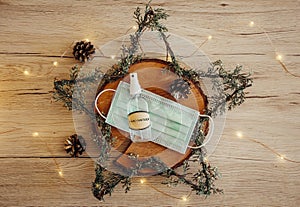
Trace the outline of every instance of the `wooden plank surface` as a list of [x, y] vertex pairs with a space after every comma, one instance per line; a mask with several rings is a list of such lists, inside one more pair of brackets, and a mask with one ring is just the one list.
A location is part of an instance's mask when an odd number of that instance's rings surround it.
[[[59, 58], [74, 40], [88, 38], [99, 46], [124, 34], [134, 23], [132, 14], [136, 6], [142, 6], [147, 1], [107, 1], [60, 1], [30, 0], [20, 1], [0, 0], [0, 168], [0, 206], [205, 206], [300, 206], [300, 164], [282, 160], [260, 145], [245, 139], [237, 139], [236, 132], [241, 131], [245, 137], [252, 138], [264, 143], [290, 159], [300, 161], [300, 117], [300, 83], [299, 79], [284, 72], [282, 68], [275, 59], [274, 49], [262, 31], [267, 31], [276, 49], [284, 55], [284, 61], [290, 71], [300, 76], [300, 40], [299, 36], [300, 2], [293, 0], [283, 2], [278, 0], [268, 1], [199, 1], [195, 0], [153, 1], [154, 6], [163, 6], [171, 16], [166, 23], [170, 32], [183, 36], [199, 45], [211, 34], [214, 38], [201, 48], [212, 60], [222, 59], [227, 68], [233, 67], [239, 63], [254, 74], [254, 85], [248, 91], [246, 104], [227, 114], [226, 125], [220, 142], [214, 154], [209, 158], [213, 165], [217, 165], [223, 176], [217, 184], [225, 190], [224, 195], [211, 196], [207, 199], [193, 195], [186, 202], [165, 196], [147, 185], [139, 184], [139, 178], [134, 179], [132, 189], [127, 195], [119, 186], [111, 197], [107, 197], [105, 203], [101, 203], [93, 196], [89, 187], [94, 178], [94, 162], [85, 154], [79, 159], [70, 159], [63, 149], [63, 143], [65, 138], [75, 132], [72, 120], [72, 114], [59, 104], [51, 102], [52, 83], [55, 77], [63, 78], [68, 76], [68, 70], [77, 62], [70, 58]], [[187, 187], [168, 188], [159, 184], [161, 180], [156, 177], [146, 178], [148, 183], [179, 198], [189, 192]], [[53, 61], [59, 61], [60, 66], [47, 75]], [[55, 158], [63, 173], [65, 180], [59, 176], [53, 157]], [[250, 21], [256, 22], [254, 27], [247, 26]], [[38, 132], [40, 136], [33, 136], [33, 132]], [[24, 75], [25, 69], [30, 75]]]

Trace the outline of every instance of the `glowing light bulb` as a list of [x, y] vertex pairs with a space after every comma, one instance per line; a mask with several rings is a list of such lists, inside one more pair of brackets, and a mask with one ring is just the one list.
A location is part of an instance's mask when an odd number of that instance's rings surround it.
[[236, 134], [236, 135], [238, 138], [242, 138], [243, 136], [242, 132], [241, 131], [237, 131]]
[[276, 60], [281, 61], [283, 59], [282, 55], [278, 54], [276, 56]]
[[211, 40], [212, 38], [212, 36], [210, 34], [208, 37], [208, 40]]
[[281, 160], [285, 160], [285, 155], [278, 155], [280, 159]]
[[252, 21], [250, 21], [249, 26], [252, 27], [254, 26], [254, 22]]
[[25, 70], [24, 69], [24, 73], [23, 71], [24, 75], [26, 75], [26, 76], [30, 74], [29, 71]]
[[58, 66], [58, 62], [56, 61], [54, 61], [53, 64], [53, 66], [57, 67]]
[[32, 135], [34, 137], [38, 137], [39, 135], [39, 133], [37, 132], [33, 132]]

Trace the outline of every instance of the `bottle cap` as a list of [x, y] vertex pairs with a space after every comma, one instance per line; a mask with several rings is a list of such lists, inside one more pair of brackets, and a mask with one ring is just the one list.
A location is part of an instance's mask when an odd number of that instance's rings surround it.
[[130, 73], [130, 95], [135, 95], [141, 93], [141, 88], [138, 80], [138, 76], [137, 73]]

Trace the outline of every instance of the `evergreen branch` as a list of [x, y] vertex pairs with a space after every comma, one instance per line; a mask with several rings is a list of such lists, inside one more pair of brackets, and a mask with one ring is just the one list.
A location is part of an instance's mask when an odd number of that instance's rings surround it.
[[95, 71], [89, 74], [82, 78], [78, 76], [80, 69], [77, 64], [71, 68], [70, 73], [70, 79], [56, 80], [54, 80], [54, 90], [52, 93], [53, 98], [55, 101], [59, 101], [63, 102], [65, 107], [66, 107], [70, 110], [74, 109], [79, 111], [83, 111], [92, 116], [94, 115], [85, 107], [84, 99], [85, 101], [84, 92], [85, 91], [78, 91], [77, 89], [75, 96], [74, 95], [74, 89], [75, 85], [85, 87], [85, 88], [90, 84], [95, 82], [101, 78], [102, 78], [103, 74], [97, 67]]
[[215, 90], [219, 90], [218, 95], [212, 97], [212, 102], [213, 108], [211, 109], [211, 113], [216, 113], [219, 111], [223, 112], [226, 108], [220, 109], [226, 102], [227, 104], [228, 110], [231, 110], [237, 106], [241, 105], [245, 100], [245, 94], [244, 90], [249, 87], [252, 86], [253, 80], [250, 73], [246, 74], [241, 72], [243, 67], [238, 65], [233, 71], [224, 69], [221, 59], [212, 63], [212, 67], [207, 74], [201, 73], [202, 77], [208, 77], [214, 79], [221, 78], [223, 84], [215, 86]]
[[108, 171], [104, 168], [97, 164], [95, 171], [96, 172], [96, 176], [95, 180], [92, 185], [92, 191], [95, 197], [101, 201], [104, 201], [104, 196], [108, 194], [111, 195], [113, 191], [114, 188], [122, 181], [125, 188], [125, 192], [127, 192], [130, 188], [131, 181], [128, 177], [115, 173]]
[[169, 15], [167, 14], [163, 8], [159, 8], [153, 9], [150, 4], [151, 2], [150, 0], [146, 5], [145, 12], [144, 10], [144, 15], [141, 14], [141, 9], [138, 7], [137, 7], [133, 17], [138, 25], [138, 28], [136, 33], [141, 33], [146, 29], [155, 30], [160, 32], [164, 32], [168, 31], [166, 27], [162, 24], [161, 25], [160, 20], [166, 20]]
[[187, 176], [191, 174], [180, 174], [175, 171], [176, 170], [170, 169], [164, 174], [162, 176], [169, 178], [161, 184], [164, 184], [170, 186], [172, 185], [175, 186], [181, 183], [190, 186], [192, 190], [196, 192], [197, 195], [203, 195], [207, 196], [213, 193], [214, 194], [219, 193], [223, 193], [223, 190], [216, 187], [215, 185], [215, 181], [219, 179], [220, 176], [216, 168], [211, 167], [211, 166], [204, 158], [203, 160], [203, 156], [199, 156], [199, 160], [201, 168], [197, 170], [199, 171], [191, 176], [193, 177], [189, 179]]

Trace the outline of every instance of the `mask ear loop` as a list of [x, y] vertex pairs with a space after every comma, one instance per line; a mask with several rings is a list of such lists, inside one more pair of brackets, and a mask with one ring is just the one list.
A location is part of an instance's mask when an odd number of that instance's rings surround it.
[[111, 89], [106, 89], [102, 91], [96, 96], [96, 98], [94, 104], [95, 107], [100, 116], [104, 119], [108, 118], [107, 117], [103, 115], [101, 111], [99, 109], [97, 103], [99, 98], [102, 94], [106, 92], [111, 91], [115, 92], [117, 90]]
[[198, 149], [204, 146], [210, 141], [213, 134], [214, 128], [214, 122], [212, 118], [210, 116], [206, 115], [201, 115], [201, 114], [198, 116], [202, 117], [209, 118], [210, 124], [209, 128], [210, 126], [209, 132], [207, 136], [207, 138], [205, 142], [199, 146], [188, 146], [189, 148], [194, 149]]

